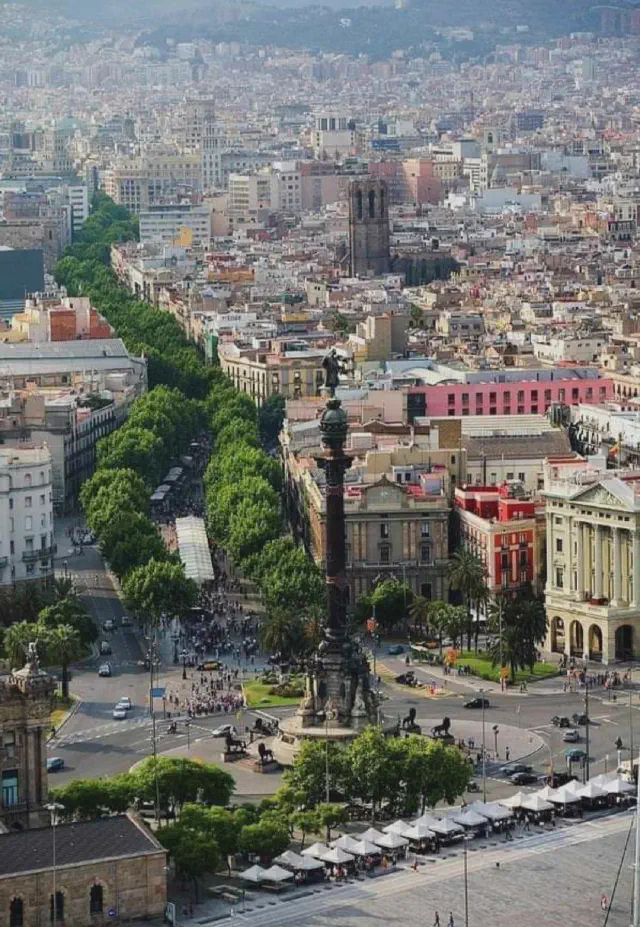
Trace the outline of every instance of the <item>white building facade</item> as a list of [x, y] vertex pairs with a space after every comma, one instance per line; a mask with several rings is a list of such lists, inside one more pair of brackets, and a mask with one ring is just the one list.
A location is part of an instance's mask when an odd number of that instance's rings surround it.
[[13, 586], [24, 583], [48, 584], [53, 578], [54, 536], [52, 486], [52, 457], [47, 447], [5, 447], [0, 450], [0, 586]]

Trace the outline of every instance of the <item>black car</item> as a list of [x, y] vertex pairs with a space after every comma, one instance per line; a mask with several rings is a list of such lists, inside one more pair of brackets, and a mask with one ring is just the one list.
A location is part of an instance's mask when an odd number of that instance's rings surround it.
[[579, 725], [586, 725], [588, 722], [588, 716], [584, 713], [574, 713], [572, 717], [573, 723]]
[[476, 697], [466, 702], [465, 702], [463, 707], [469, 709], [487, 708], [491, 706], [488, 699], [480, 697]]
[[571, 727], [571, 720], [566, 716], [560, 716], [554, 715], [551, 719], [552, 724], [557, 727], [562, 728], [566, 728]]
[[526, 772], [522, 771], [514, 774], [509, 777], [509, 781], [514, 785], [522, 785], [531, 784], [537, 782], [538, 778], [533, 772]]
[[510, 763], [502, 767], [500, 771], [502, 775], [510, 777], [518, 773], [532, 773], [532, 766], [522, 763], [513, 762], [515, 763]]

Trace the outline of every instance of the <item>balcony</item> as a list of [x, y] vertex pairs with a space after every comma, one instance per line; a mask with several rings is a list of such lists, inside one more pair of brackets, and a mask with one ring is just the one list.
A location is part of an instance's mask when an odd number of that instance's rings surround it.
[[25, 550], [22, 555], [22, 559], [24, 562], [31, 563], [43, 559], [50, 558], [55, 551], [55, 546], [48, 546], [48, 547], [31, 550]]

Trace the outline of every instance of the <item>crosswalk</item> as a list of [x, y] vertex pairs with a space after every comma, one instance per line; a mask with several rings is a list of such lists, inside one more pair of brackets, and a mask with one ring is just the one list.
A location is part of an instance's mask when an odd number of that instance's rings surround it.
[[[152, 722], [149, 716], [143, 715], [139, 717], [106, 723], [78, 731], [52, 739], [49, 744], [50, 752], [60, 748], [69, 747], [82, 743], [101, 740], [116, 735], [122, 735], [136, 729], [148, 729], [150, 737], [152, 730]], [[185, 729], [179, 729], [177, 733], [169, 734], [166, 729], [169, 720], [156, 721], [156, 737], [158, 741], [166, 738], [170, 738], [178, 743], [183, 739], [188, 739]], [[191, 722], [190, 735], [193, 739], [200, 734], [212, 735], [210, 729]]]
[[[244, 910], [241, 902], [233, 912], [233, 920], [242, 923], [250, 923], [254, 927], [282, 927], [310, 922], [323, 914], [328, 918], [333, 910], [360, 905], [379, 899], [410, 892], [414, 894], [430, 884], [459, 876], [464, 865], [463, 848], [454, 846], [448, 853], [444, 852], [431, 864], [419, 867], [417, 872], [407, 868], [377, 879], [341, 884], [310, 886], [294, 896], [273, 898], [254, 893], [245, 901]], [[584, 822], [539, 833], [528, 835], [509, 843], [493, 842], [471, 845], [467, 863], [469, 874], [494, 867], [497, 862], [514, 862], [532, 855], [548, 854], [562, 848], [613, 835], [629, 829], [630, 815], [626, 813], [594, 821]], [[201, 917], [198, 923], [206, 927], [215, 922]]]

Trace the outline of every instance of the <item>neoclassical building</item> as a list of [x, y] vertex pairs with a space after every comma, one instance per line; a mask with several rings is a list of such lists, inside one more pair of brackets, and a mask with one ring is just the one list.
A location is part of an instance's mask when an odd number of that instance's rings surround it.
[[579, 658], [600, 661], [606, 664], [634, 658], [640, 651], [640, 471], [624, 470], [612, 471], [588, 469], [585, 462], [565, 462], [559, 465], [548, 463], [545, 476], [547, 543], [546, 609], [549, 625], [546, 649]]

